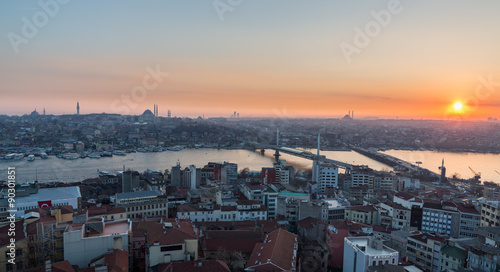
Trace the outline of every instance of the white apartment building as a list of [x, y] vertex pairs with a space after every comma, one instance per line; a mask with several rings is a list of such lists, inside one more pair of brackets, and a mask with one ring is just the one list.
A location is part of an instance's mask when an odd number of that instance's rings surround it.
[[399, 252], [382, 244], [382, 241], [371, 237], [346, 237], [344, 240], [344, 248], [343, 271], [346, 272], [363, 272], [368, 271], [368, 267], [386, 264], [390, 264], [397, 265], [398, 263]]
[[338, 189], [338, 167], [332, 164], [319, 164], [318, 167], [318, 177], [319, 191], [323, 193], [324, 193], [329, 189]]

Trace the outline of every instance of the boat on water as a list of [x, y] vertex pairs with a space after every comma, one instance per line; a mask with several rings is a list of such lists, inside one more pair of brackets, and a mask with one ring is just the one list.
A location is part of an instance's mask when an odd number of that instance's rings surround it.
[[114, 155], [110, 152], [107, 151], [103, 152], [102, 151], [101, 157], [111, 157]]
[[32, 154], [28, 156], [27, 160], [30, 161], [34, 161], [35, 160], [35, 156]]
[[89, 154], [88, 157], [89, 158], [96, 159], [100, 159], [101, 156], [99, 154], [91, 153], [93, 154]]
[[15, 154], [14, 156], [14, 160], [19, 160], [23, 159], [25, 155], [23, 154]]
[[127, 154], [123, 151], [120, 151], [116, 150], [115, 152], [114, 150], [112, 154], [115, 155], [121, 156], [125, 156]]
[[40, 157], [43, 159], [47, 159], [48, 157], [47, 153], [44, 152], [40, 154]]
[[167, 150], [172, 151], [179, 151], [183, 149], [181, 146], [173, 146], [175, 147], [171, 147], [167, 148]]
[[64, 159], [73, 160], [80, 158], [80, 155], [75, 153], [66, 153], [68, 154], [64, 154], [63, 157]]

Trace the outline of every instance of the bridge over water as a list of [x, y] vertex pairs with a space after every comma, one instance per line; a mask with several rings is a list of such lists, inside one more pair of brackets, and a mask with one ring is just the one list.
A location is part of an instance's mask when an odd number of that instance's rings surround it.
[[325, 163], [333, 164], [339, 167], [347, 170], [351, 170], [357, 166], [352, 164], [351, 164], [331, 159], [327, 158], [324, 156], [314, 154], [310, 152], [291, 148], [286, 147], [282, 147], [275, 145], [262, 144], [254, 142], [247, 142], [248, 146], [253, 146], [254, 149], [260, 149], [262, 154], [265, 149], [271, 149], [280, 152], [303, 158], [311, 160], [319, 161]]

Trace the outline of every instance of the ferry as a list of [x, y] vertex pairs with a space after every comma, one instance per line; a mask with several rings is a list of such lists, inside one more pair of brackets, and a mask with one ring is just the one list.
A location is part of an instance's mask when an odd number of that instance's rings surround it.
[[32, 154], [28, 156], [27, 160], [30, 161], [34, 161], [35, 160], [35, 156]]
[[66, 153], [68, 154], [64, 154], [63, 157], [64, 159], [73, 160], [77, 159], [81, 156], [79, 154], [73, 153]]
[[181, 146], [173, 146], [175, 147], [171, 147], [167, 148], [167, 150], [172, 151], [179, 151], [183, 149]]
[[101, 157], [112, 157], [113, 155], [111, 152], [105, 151], [101, 153]]

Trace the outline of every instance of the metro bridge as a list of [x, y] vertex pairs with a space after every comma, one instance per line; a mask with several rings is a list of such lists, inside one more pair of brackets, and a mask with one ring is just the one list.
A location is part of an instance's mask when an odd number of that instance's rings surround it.
[[327, 158], [324, 156], [314, 154], [310, 152], [291, 148], [286, 147], [282, 147], [275, 145], [262, 144], [254, 142], [246, 142], [249, 146], [253, 146], [255, 150], [256, 149], [260, 149], [262, 155], [265, 149], [272, 149], [276, 151], [275, 156], [280, 157], [279, 152], [281, 152], [295, 156], [315, 161], [326, 163], [333, 164], [340, 168], [350, 171], [357, 166], [347, 163]]

